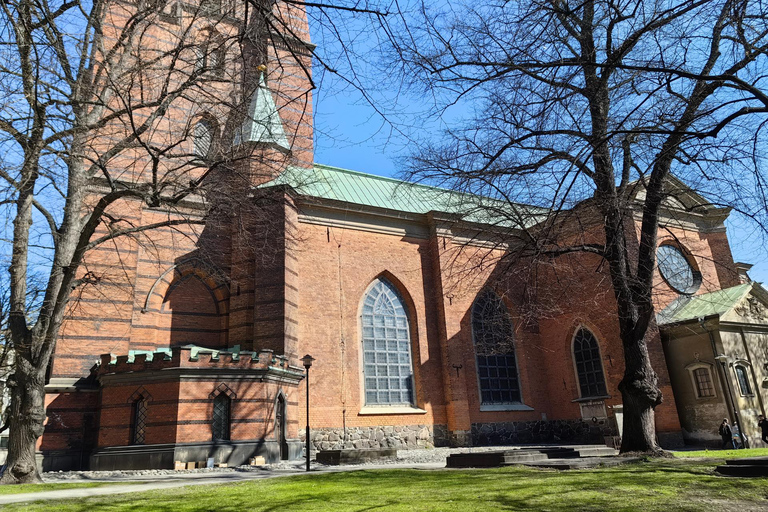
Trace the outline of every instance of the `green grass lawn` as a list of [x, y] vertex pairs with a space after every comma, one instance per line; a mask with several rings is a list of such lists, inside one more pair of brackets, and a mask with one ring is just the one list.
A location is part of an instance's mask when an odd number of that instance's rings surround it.
[[[115, 485], [108, 482], [59, 482], [55, 483], [32, 484], [12, 485], [4, 485], [0, 486], [0, 495], [28, 493], [69, 489], [98, 487], [108, 485]], [[123, 482], [129, 484], [134, 482]]]
[[607, 468], [560, 472], [516, 467], [481, 470], [369, 470], [296, 476], [224, 485], [198, 485], [168, 490], [35, 504], [8, 505], [4, 510], [15, 511], [56, 510], [62, 512], [105, 510], [112, 512], [160, 511], [165, 512], [208, 511], [224, 512], [235, 511], [465, 511], [528, 510], [569, 511], [576, 510], [599, 511], [716, 511], [723, 510], [744, 512], [768, 508], [768, 479], [740, 479], [715, 476], [713, 464], [687, 460], [666, 459]]
[[711, 450], [683, 451], [673, 452], [673, 455], [678, 458], [702, 458], [731, 459], [753, 457], [768, 457], [768, 448], [758, 448], [754, 449], [724, 450]]

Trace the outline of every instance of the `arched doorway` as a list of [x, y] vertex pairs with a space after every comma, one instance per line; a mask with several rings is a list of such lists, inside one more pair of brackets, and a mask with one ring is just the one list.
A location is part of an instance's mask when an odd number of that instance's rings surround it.
[[275, 424], [275, 437], [278, 444], [280, 460], [286, 460], [289, 458], [288, 447], [286, 436], [286, 415], [285, 398], [281, 393], [277, 399], [276, 405]]

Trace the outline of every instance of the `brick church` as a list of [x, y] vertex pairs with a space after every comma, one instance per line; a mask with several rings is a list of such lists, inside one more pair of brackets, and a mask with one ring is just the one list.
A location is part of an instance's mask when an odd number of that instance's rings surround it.
[[[316, 358], [310, 372], [311, 439], [314, 449], [607, 442], [621, 434], [622, 400], [617, 387], [623, 373], [623, 358], [608, 270], [594, 254], [573, 254], [550, 262], [510, 261], [499, 238], [544, 221], [547, 211], [520, 206], [518, 225], [495, 222], [478, 207], [492, 200], [313, 163], [311, 51], [306, 14], [298, 7], [275, 2], [270, 15], [290, 29], [290, 38], [263, 28], [236, 48], [213, 48], [209, 43], [240, 31], [237, 18], [217, 9], [193, 26], [202, 42], [196, 57], [221, 66], [220, 79], [198, 101], [169, 112], [168, 133], [178, 133], [192, 155], [189, 174], [213, 171], [206, 200], [182, 205], [188, 222], [154, 230], [150, 239], [126, 238], [92, 249], [82, 272], [99, 276], [98, 284], [78, 290], [59, 338], [47, 384], [47, 422], [39, 447], [45, 470], [74, 469], [172, 468], [174, 463], [207, 459], [236, 466], [259, 454], [272, 461], [303, 456], [306, 388], [300, 357], [307, 353]], [[750, 422], [763, 408], [765, 379], [766, 291], [746, 276], [747, 265], [734, 263], [723, 223], [729, 211], [712, 206], [680, 182], [670, 180], [670, 198], [663, 212], [655, 302], [659, 317], [650, 351], [665, 399], [656, 410], [657, 431], [662, 446], [713, 441], [718, 419], [736, 414]], [[601, 224], [587, 201], [569, 213], [567, 222], [581, 230], [571, 235], [599, 241]], [[157, 40], [190, 22], [190, 11], [177, 3], [151, 28]], [[139, 226], [163, 221], [169, 212], [153, 205], [124, 203], [122, 213]], [[121, 27], [132, 5], [119, 3], [106, 15], [111, 26]], [[215, 98], [237, 97], [243, 113], [234, 115]], [[147, 162], [124, 160], [114, 165], [131, 170]], [[227, 153], [225, 165], [205, 165]], [[632, 199], [642, 202], [643, 190], [638, 186]]]

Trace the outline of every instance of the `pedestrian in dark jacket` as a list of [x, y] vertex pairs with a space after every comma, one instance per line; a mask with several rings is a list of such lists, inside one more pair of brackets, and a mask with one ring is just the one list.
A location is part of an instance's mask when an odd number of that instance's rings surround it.
[[727, 445], [734, 449], [736, 448], [733, 442], [731, 426], [730, 425], [726, 417], [720, 425], [719, 430], [723, 443], [720, 449], [725, 449]]
[[759, 415], [758, 427], [761, 429], [761, 436], [764, 443], [768, 444], [768, 421], [763, 415]]

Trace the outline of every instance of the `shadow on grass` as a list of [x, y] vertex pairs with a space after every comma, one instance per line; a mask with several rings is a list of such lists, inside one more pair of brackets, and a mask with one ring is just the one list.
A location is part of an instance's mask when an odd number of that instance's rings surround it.
[[[352, 472], [305, 475], [219, 485], [203, 485], [132, 495], [109, 496], [56, 503], [56, 510], [67, 512], [87, 512], [106, 509], [116, 512], [153, 510], [161, 512], [208, 511], [225, 512], [246, 510], [267, 512], [280, 511], [408, 511], [455, 510], [459, 511], [528, 510], [549, 510], [555, 512], [578, 510], [640, 510], [647, 512], [658, 510], [720, 510], [707, 504], [729, 499], [742, 511], [766, 505], [765, 497], [768, 493], [768, 481], [723, 478], [713, 475], [713, 465], [670, 462], [664, 460], [629, 464], [617, 467], [562, 472], [515, 467], [483, 470], [364, 470]], [[51, 502], [37, 508], [27, 504], [7, 510], [51, 510]]]

